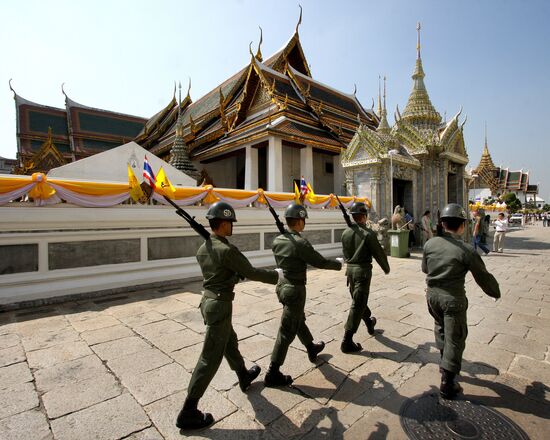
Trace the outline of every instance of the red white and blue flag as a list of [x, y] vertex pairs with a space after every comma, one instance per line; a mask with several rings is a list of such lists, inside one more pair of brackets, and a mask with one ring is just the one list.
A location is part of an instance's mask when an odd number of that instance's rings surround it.
[[300, 193], [302, 196], [306, 196], [310, 191], [305, 180], [303, 176], [301, 177], [300, 188]]
[[156, 178], [146, 156], [145, 156], [143, 168], [143, 176], [145, 181], [147, 181], [148, 185], [153, 188], [155, 187], [156, 179]]

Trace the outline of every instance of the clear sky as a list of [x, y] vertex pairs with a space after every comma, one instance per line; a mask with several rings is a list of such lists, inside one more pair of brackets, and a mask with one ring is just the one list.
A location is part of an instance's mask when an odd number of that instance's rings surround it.
[[[488, 127], [489, 150], [496, 165], [530, 171], [530, 182], [541, 184], [540, 196], [550, 203], [550, 138], [548, 134], [550, 93], [550, 2], [543, 0], [463, 0], [459, 1], [423, 0], [334, 1], [300, 0], [304, 10], [300, 38], [314, 78], [350, 94], [357, 83], [357, 97], [367, 109], [377, 95], [379, 74], [388, 77], [388, 107], [391, 125], [396, 104], [403, 110], [412, 86], [411, 76], [416, 55], [416, 21], [422, 22], [422, 55], [428, 92], [436, 109], [450, 118], [462, 107], [468, 119], [464, 131], [471, 166], [477, 166], [483, 148], [485, 120]], [[258, 26], [263, 27], [264, 41], [261, 52], [267, 57], [283, 46], [294, 32], [299, 12], [298, 1], [223, 0], [215, 1], [141, 1], [96, 0], [92, 2], [31, 0], [0, 1], [0, 54], [0, 156], [16, 157], [15, 108], [8, 82], [9, 78], [18, 94], [34, 102], [64, 108], [61, 83], [70, 98], [85, 105], [147, 117], [158, 111], [171, 100], [174, 80], [181, 80], [185, 93], [188, 77], [192, 78], [191, 97], [196, 100], [249, 62], [248, 44], [253, 40], [255, 48], [259, 38]]]

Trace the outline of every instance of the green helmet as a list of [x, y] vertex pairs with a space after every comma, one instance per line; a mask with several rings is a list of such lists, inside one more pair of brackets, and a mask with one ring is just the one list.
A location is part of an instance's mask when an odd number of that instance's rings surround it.
[[349, 209], [350, 214], [361, 214], [368, 215], [368, 210], [366, 204], [363, 202], [355, 202], [351, 205], [350, 210]]
[[465, 220], [467, 219], [465, 210], [459, 204], [453, 203], [451, 203], [446, 205], [443, 209], [440, 217], [443, 220], [447, 218], [455, 218]]
[[286, 209], [284, 214], [285, 218], [289, 218], [302, 219], [308, 218], [307, 210], [306, 210], [304, 206], [296, 203], [291, 203]]
[[227, 220], [228, 221], [235, 222], [237, 221], [235, 212], [232, 206], [225, 202], [220, 201], [211, 205], [206, 213], [206, 217], [208, 220], [215, 219]]

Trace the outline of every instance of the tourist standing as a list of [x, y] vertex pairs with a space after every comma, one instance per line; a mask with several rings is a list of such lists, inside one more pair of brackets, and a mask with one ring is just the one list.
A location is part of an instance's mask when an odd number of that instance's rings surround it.
[[269, 369], [265, 377], [265, 386], [272, 387], [290, 385], [293, 380], [291, 376], [282, 374], [280, 368], [284, 362], [290, 345], [296, 336], [305, 347], [310, 361], [314, 362], [317, 356], [325, 346], [324, 342], [314, 343], [312, 335], [307, 325], [304, 310], [306, 298], [306, 270], [308, 264], [321, 269], [341, 270], [344, 259], [340, 258], [334, 260], [325, 258], [315, 250], [308, 240], [299, 234], [304, 230], [308, 211], [301, 205], [292, 202], [285, 210], [285, 217], [289, 230], [274, 239], [272, 247], [277, 266], [283, 270], [284, 278], [277, 284], [276, 293], [280, 303], [283, 304], [283, 308], [280, 325], [271, 358]]
[[466, 214], [463, 208], [456, 204], [447, 204], [442, 212], [441, 220], [444, 231], [442, 237], [435, 237], [425, 244], [421, 270], [426, 274], [428, 310], [434, 319], [434, 331], [436, 345], [441, 354], [440, 370], [441, 374], [440, 395], [445, 398], [453, 398], [463, 390], [454, 379], [461, 369], [461, 363], [468, 330], [466, 314], [468, 305], [465, 288], [465, 276], [470, 270], [476, 282], [489, 297], [500, 298], [499, 285], [493, 275], [488, 272], [478, 253], [469, 245], [461, 241], [465, 228]]
[[204, 413], [197, 409], [197, 404], [217, 371], [224, 356], [231, 369], [236, 372], [241, 390], [245, 391], [260, 372], [260, 367], [256, 365], [247, 370], [243, 358], [238, 348], [238, 338], [232, 326], [232, 302], [234, 298], [234, 285], [242, 278], [274, 284], [282, 277], [282, 271], [261, 269], [254, 268], [238, 248], [228, 242], [227, 237], [232, 235], [233, 222], [237, 222], [234, 209], [226, 202], [217, 202], [209, 208], [206, 215], [213, 233], [200, 247], [197, 252], [197, 257], [204, 279], [203, 283], [204, 291], [200, 306], [201, 311], [206, 327], [205, 338], [202, 351], [191, 377], [184, 405], [177, 418], [176, 426], [182, 429], [195, 429], [207, 427], [213, 423], [214, 419], [210, 413]]
[[345, 353], [357, 352], [362, 349], [361, 345], [353, 341], [353, 335], [357, 332], [361, 319], [365, 322], [369, 335], [373, 334], [377, 319], [371, 316], [371, 311], [368, 305], [368, 300], [372, 275], [372, 262], [373, 256], [386, 275], [391, 271], [386, 255], [379, 243], [375, 232], [366, 227], [368, 212], [366, 204], [362, 202], [354, 202], [349, 211], [355, 223], [344, 231], [341, 238], [343, 252], [347, 265], [346, 273], [347, 281], [352, 299], [352, 303], [345, 326], [344, 338], [341, 344], [341, 351]]
[[484, 255], [488, 255], [490, 251], [489, 250], [486, 245], [482, 243], [481, 239], [482, 239], [483, 230], [484, 226], [484, 211], [481, 209], [476, 212], [474, 220], [473, 241], [474, 248], [476, 251], [478, 247], [481, 248], [484, 253]]
[[494, 223], [496, 229], [493, 242], [493, 252], [503, 253], [503, 245], [505, 236], [508, 229], [508, 221], [505, 217], [503, 213], [499, 213], [497, 219]]
[[430, 239], [433, 237], [433, 226], [431, 218], [431, 212], [428, 210], [426, 210], [423, 215], [421, 220], [422, 230], [423, 234], [424, 244]]

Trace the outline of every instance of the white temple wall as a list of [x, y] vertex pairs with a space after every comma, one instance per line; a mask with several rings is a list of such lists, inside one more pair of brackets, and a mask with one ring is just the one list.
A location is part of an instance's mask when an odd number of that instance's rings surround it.
[[[313, 190], [318, 194], [329, 194], [333, 192], [334, 188], [334, 157], [338, 157], [330, 154], [326, 154], [315, 151], [313, 153], [313, 161], [314, 183]], [[328, 167], [332, 166], [332, 173], [327, 172], [327, 163]]]
[[301, 179], [300, 170], [300, 150], [299, 148], [283, 145], [282, 148], [282, 163], [283, 185], [283, 192], [294, 192], [293, 181], [295, 179]]

